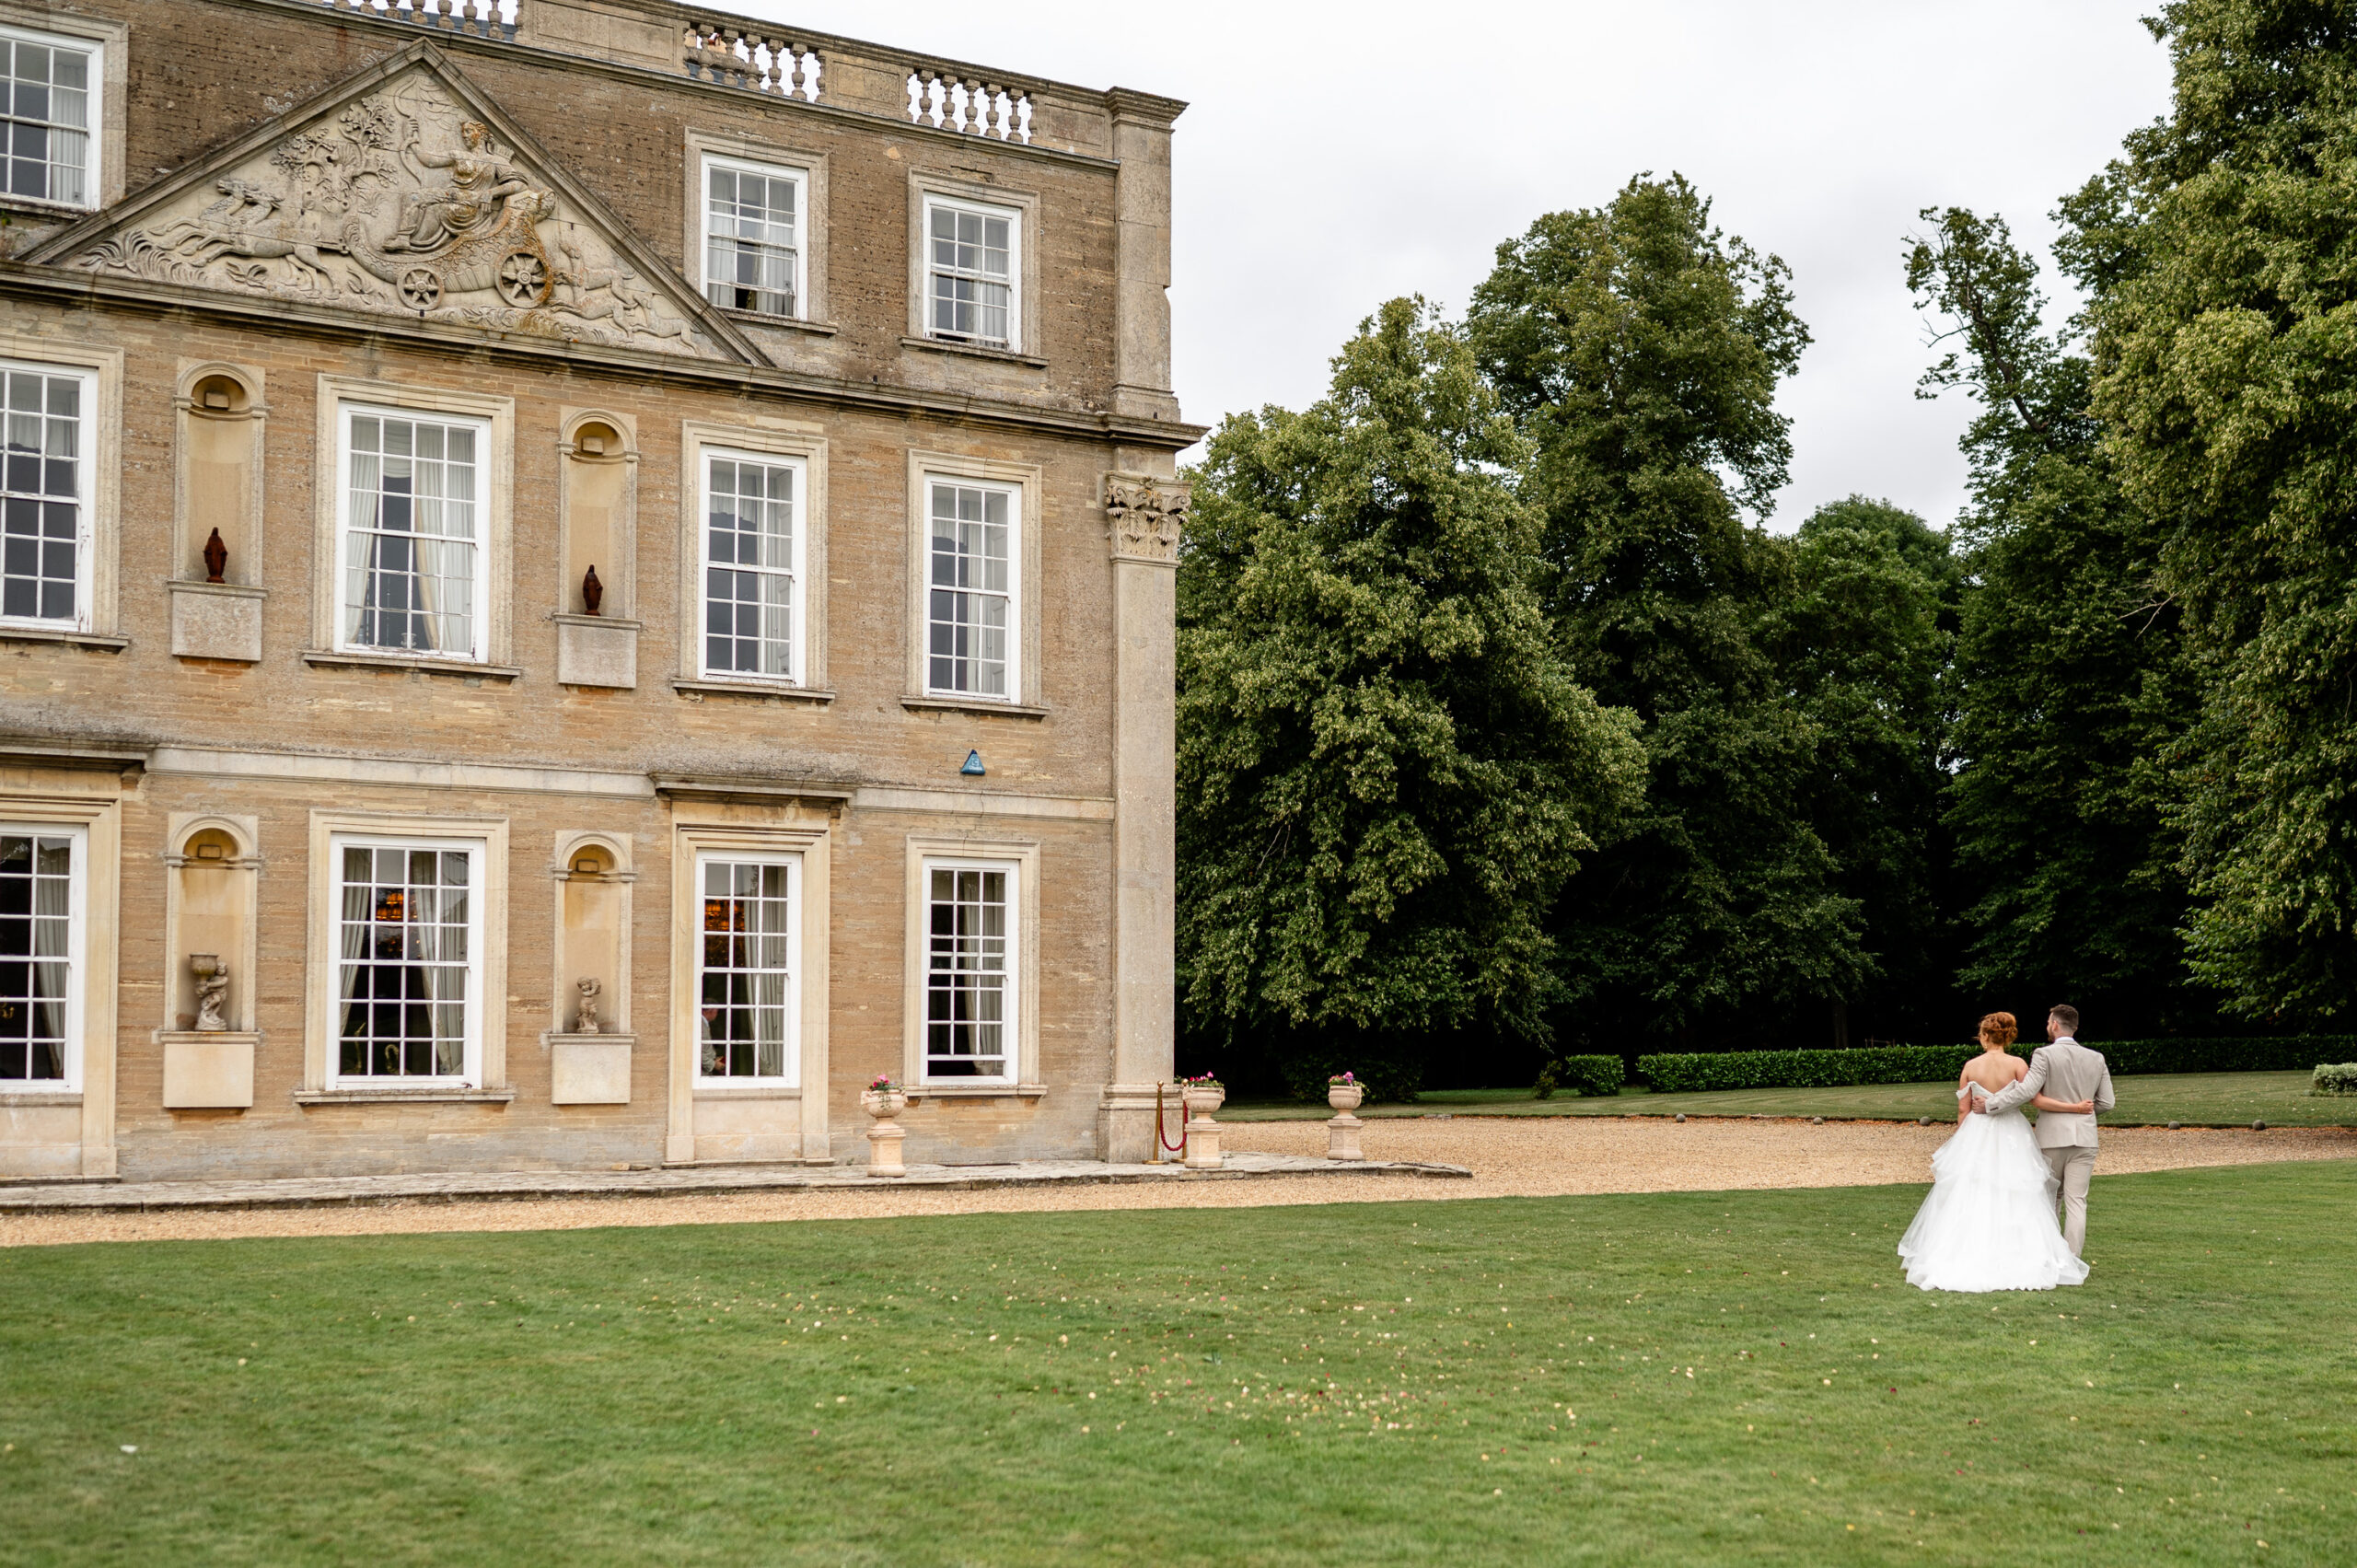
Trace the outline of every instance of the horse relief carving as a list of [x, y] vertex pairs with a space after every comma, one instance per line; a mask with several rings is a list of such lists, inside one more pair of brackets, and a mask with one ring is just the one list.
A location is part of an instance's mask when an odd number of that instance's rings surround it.
[[501, 331], [708, 356], [719, 354], [670, 299], [545, 179], [499, 145], [490, 125], [468, 116], [431, 74], [419, 69], [384, 89], [291, 131], [263, 152], [80, 252], [72, 263], [94, 272], [365, 308]]

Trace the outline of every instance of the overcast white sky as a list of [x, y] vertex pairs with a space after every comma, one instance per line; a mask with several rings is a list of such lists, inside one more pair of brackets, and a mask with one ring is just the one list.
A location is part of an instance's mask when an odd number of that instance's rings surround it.
[[1857, 492], [1890, 498], [1945, 526], [1961, 503], [1963, 400], [1915, 401], [1926, 335], [1902, 284], [1902, 242], [1923, 205], [1959, 204], [2004, 215], [2042, 252], [2054, 203], [2114, 154], [2122, 134], [2166, 108], [2167, 60], [2137, 20], [2152, 0], [1749, 0], [1322, 5], [1210, 0], [1177, 6], [1084, 0], [903, 0], [888, 7], [841, 0], [741, 1], [731, 8], [884, 43], [1094, 87], [1126, 86], [1189, 99], [1176, 139], [1176, 381], [1187, 417], [1201, 423], [1269, 401], [1299, 407], [1320, 394], [1337, 345], [1384, 297], [1419, 292], [1456, 314], [1490, 267], [1495, 245], [1546, 211], [1603, 203], [1634, 171], [1682, 171], [1713, 199], [1721, 226], [1792, 264], [1800, 310], [1816, 338], [1782, 400], [1796, 424], [1793, 481], [1771, 526], [1789, 530], [1820, 503]]

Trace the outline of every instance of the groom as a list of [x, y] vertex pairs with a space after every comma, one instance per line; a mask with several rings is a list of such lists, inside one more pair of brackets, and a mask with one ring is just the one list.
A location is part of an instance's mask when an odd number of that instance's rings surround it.
[[2035, 1051], [2027, 1074], [2017, 1083], [1981, 1101], [1981, 1110], [1991, 1114], [2017, 1109], [2040, 1094], [2088, 1108], [2080, 1112], [2041, 1111], [2035, 1128], [2036, 1138], [2061, 1191], [2064, 1237], [2074, 1256], [2084, 1252], [2086, 1202], [2097, 1147], [2096, 1111], [2109, 1111], [2116, 1104], [2107, 1065], [2102, 1054], [2079, 1044], [2073, 1037], [2079, 1022], [2076, 1009], [2064, 1004], [2051, 1008], [2047, 1024], [2048, 1045]]

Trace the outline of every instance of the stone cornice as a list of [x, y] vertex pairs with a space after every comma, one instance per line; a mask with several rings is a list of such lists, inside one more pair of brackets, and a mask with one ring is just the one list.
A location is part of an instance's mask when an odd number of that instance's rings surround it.
[[344, 340], [378, 339], [458, 357], [495, 353], [620, 378], [653, 379], [789, 398], [899, 416], [920, 414], [1011, 429], [1177, 451], [1206, 435], [1206, 426], [1040, 408], [975, 395], [946, 394], [812, 375], [765, 366], [691, 360], [657, 353], [423, 322], [274, 298], [246, 298], [203, 288], [116, 278], [0, 259], [0, 297], [42, 298], [60, 306], [214, 318], [284, 335], [291, 329]]

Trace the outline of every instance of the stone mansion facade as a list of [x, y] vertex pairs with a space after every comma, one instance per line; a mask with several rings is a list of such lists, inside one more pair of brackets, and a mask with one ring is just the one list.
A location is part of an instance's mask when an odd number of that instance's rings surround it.
[[1186, 502], [1173, 458], [1195, 438], [1169, 389], [1170, 99], [1067, 86], [647, 0], [0, 0], [0, 1179], [179, 1179], [866, 1158], [858, 1095], [879, 1074], [904, 1084], [911, 1159], [1144, 1158], [1171, 1051], [1173, 568]]

